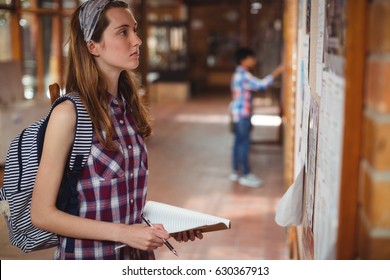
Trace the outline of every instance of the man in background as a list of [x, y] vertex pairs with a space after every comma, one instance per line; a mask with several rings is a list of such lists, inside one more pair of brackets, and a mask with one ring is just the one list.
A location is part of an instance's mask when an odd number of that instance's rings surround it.
[[249, 161], [250, 141], [251, 120], [253, 109], [253, 100], [252, 91], [256, 91], [265, 90], [273, 84], [275, 78], [283, 72], [283, 66], [278, 66], [273, 72], [262, 79], [253, 76], [250, 71], [256, 64], [256, 60], [254, 51], [248, 48], [239, 48], [236, 53], [237, 66], [231, 80], [231, 86], [232, 100], [230, 106], [233, 124], [234, 140], [232, 156], [232, 172], [229, 177], [230, 181], [235, 181], [244, 186], [256, 188], [261, 185], [261, 179], [251, 172]]

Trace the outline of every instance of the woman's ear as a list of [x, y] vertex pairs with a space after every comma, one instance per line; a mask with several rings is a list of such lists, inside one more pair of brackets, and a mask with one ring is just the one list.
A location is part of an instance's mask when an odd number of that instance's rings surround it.
[[87, 48], [90, 53], [94, 56], [99, 56], [100, 52], [99, 51], [99, 44], [96, 43], [92, 40], [90, 40], [87, 44]]

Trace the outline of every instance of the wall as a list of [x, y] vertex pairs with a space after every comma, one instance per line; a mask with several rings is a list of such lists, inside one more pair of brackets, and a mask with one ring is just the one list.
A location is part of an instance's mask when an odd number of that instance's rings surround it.
[[390, 84], [389, 80], [390, 74], [390, 1], [382, 0], [368, 2], [367, 16], [368, 20], [365, 82], [364, 115], [364, 129], [362, 137], [363, 147], [363, 154], [361, 162], [361, 170], [358, 220], [360, 225], [359, 252], [359, 257], [363, 259], [390, 259]]

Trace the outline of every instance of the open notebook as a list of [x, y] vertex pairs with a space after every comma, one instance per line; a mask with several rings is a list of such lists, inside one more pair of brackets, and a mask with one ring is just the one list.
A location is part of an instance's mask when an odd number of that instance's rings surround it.
[[143, 213], [146, 218], [153, 224], [162, 224], [169, 233], [175, 233], [185, 231], [192, 229], [199, 229], [203, 232], [217, 231], [231, 228], [231, 221], [227, 219], [191, 210], [163, 203], [152, 201], [147, 201]]

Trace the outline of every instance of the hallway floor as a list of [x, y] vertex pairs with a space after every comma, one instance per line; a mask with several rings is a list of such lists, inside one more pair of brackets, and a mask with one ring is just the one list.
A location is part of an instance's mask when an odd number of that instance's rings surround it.
[[[148, 142], [150, 179], [148, 199], [162, 202], [231, 219], [231, 229], [217, 232], [204, 233], [204, 239], [185, 243], [179, 243], [172, 239], [170, 241], [182, 259], [204, 260], [231, 259], [247, 260], [252, 259], [266, 259], [279, 260], [288, 258], [288, 250], [286, 230], [275, 224], [274, 219], [276, 205], [283, 192], [283, 163], [282, 146], [275, 144], [260, 144], [262, 140], [277, 139], [278, 129], [274, 127], [255, 127], [252, 132], [252, 139], [256, 144], [252, 145], [251, 156], [252, 172], [262, 178], [264, 184], [259, 188], [248, 188], [229, 181], [232, 136], [228, 129], [228, 96], [198, 97], [184, 104], [163, 104], [153, 105], [152, 111], [155, 122], [154, 135]], [[0, 259], [51, 259], [52, 249], [26, 254], [9, 245], [5, 220], [0, 218]], [[156, 259], [178, 259], [165, 246], [156, 251]], [[265, 107], [268, 114], [272, 107]]]

